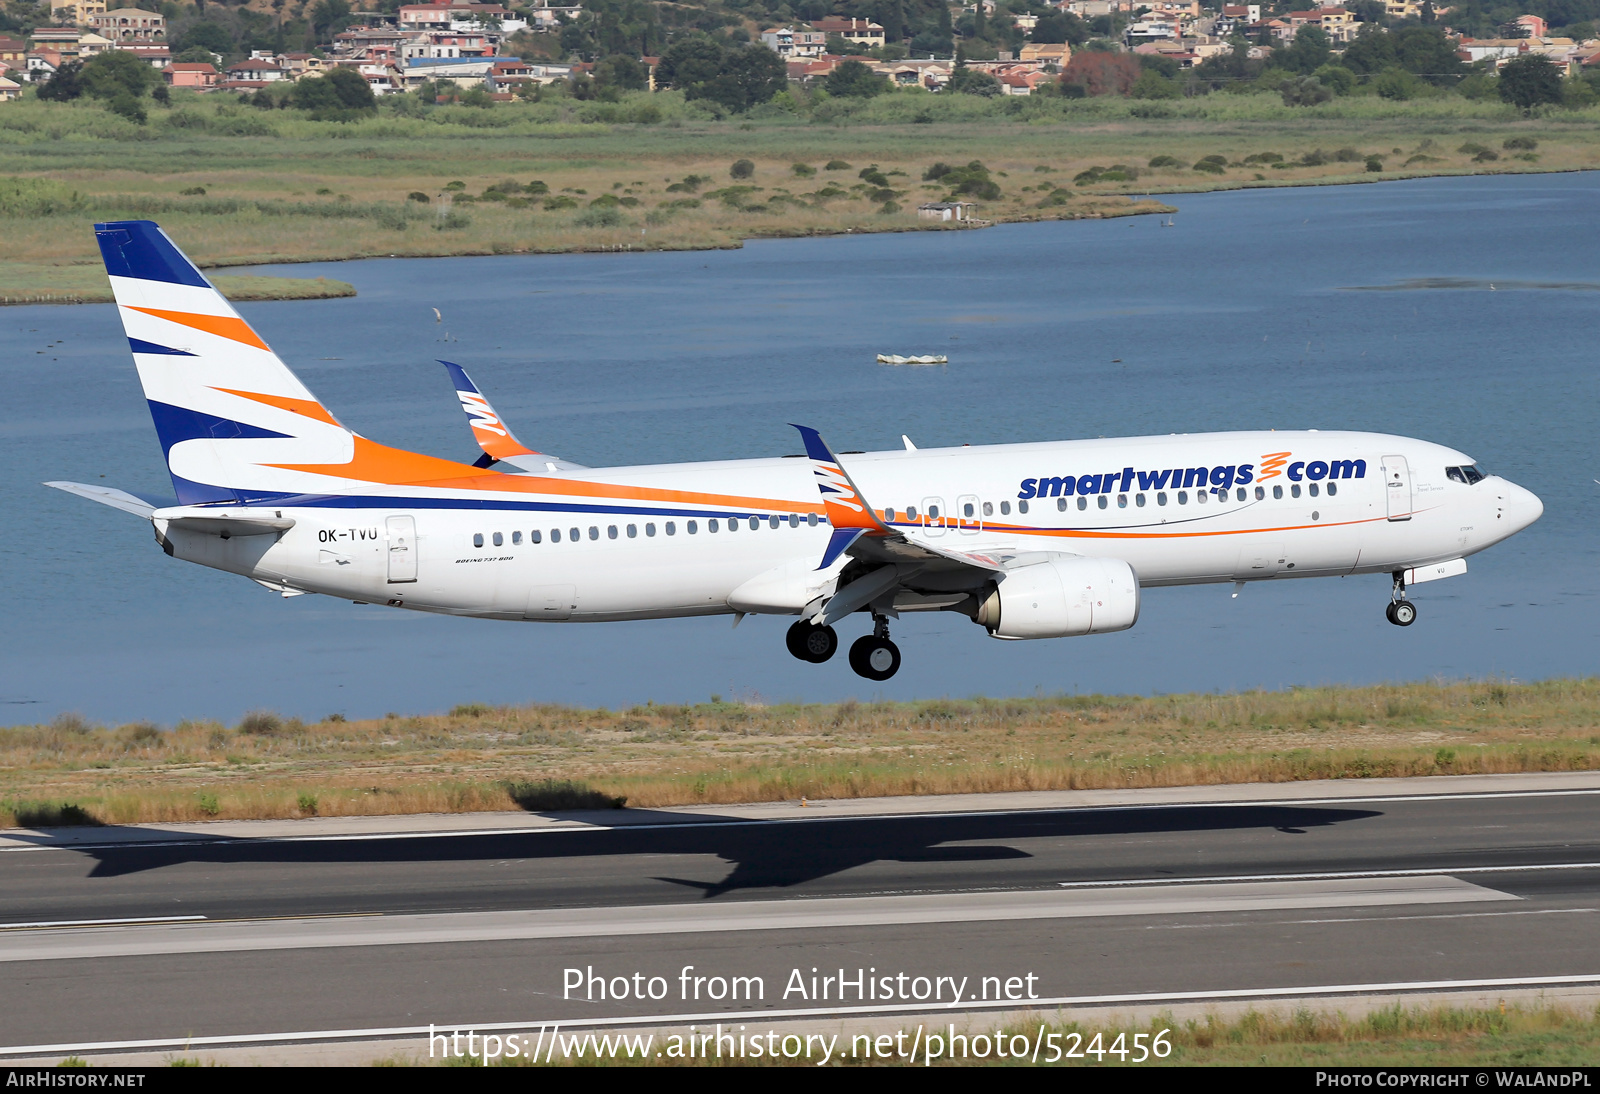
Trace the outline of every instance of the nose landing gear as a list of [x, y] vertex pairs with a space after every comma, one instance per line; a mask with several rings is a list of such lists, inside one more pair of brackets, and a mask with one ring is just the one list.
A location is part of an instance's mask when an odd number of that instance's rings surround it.
[[1385, 611], [1386, 617], [1391, 624], [1404, 627], [1409, 626], [1415, 621], [1417, 614], [1416, 606], [1406, 598], [1404, 578], [1402, 570], [1393, 573], [1393, 588], [1390, 602]]
[[849, 660], [852, 669], [860, 676], [876, 681], [886, 680], [894, 676], [901, 664], [901, 654], [897, 647], [889, 638], [887, 618], [874, 615], [874, 633], [859, 639], [850, 647]]
[[790, 627], [786, 635], [786, 645], [790, 653], [798, 659], [819, 664], [828, 661], [839, 647], [837, 634], [831, 626], [817, 626], [806, 620], [801, 620]]

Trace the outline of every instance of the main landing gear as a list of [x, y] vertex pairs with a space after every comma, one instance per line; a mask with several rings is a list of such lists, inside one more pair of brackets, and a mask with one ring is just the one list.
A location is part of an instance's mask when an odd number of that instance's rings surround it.
[[[859, 675], [875, 681], [887, 680], [896, 674], [901, 664], [901, 653], [889, 637], [887, 619], [881, 616], [875, 616], [874, 632], [857, 640], [850, 648], [848, 658], [852, 669]], [[823, 663], [830, 659], [838, 649], [838, 636], [831, 626], [818, 626], [802, 619], [791, 626], [786, 634], [786, 645], [790, 653], [799, 659], [813, 663]]]
[[790, 626], [786, 636], [786, 644], [789, 651], [796, 658], [813, 663], [823, 663], [830, 659], [838, 648], [838, 635], [831, 626], [816, 626], [805, 619]]
[[1385, 611], [1386, 617], [1391, 624], [1404, 627], [1409, 626], [1415, 621], [1417, 614], [1416, 606], [1406, 598], [1405, 586], [1403, 572], [1397, 570], [1393, 575], [1393, 588], [1390, 602]]
[[889, 639], [887, 621], [884, 616], [874, 616], [875, 623], [873, 635], [862, 637], [852, 644], [849, 654], [850, 667], [860, 676], [876, 681], [884, 681], [894, 676], [901, 664], [901, 654], [896, 645]]

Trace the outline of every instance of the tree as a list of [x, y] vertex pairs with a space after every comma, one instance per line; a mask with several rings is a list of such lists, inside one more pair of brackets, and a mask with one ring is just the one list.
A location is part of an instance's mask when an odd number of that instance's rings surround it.
[[1066, 43], [1076, 46], [1086, 42], [1090, 35], [1089, 28], [1077, 15], [1067, 12], [1055, 12], [1051, 14], [1039, 17], [1030, 36], [1033, 43], [1054, 44]]
[[990, 74], [963, 66], [954, 70], [944, 89], [945, 93], [954, 92], [993, 98], [1001, 93], [1001, 88], [998, 80]]
[[81, 62], [71, 61], [62, 63], [52, 77], [38, 88], [37, 94], [40, 99], [66, 102], [78, 98], [84, 92], [80, 74], [82, 66]]
[[162, 79], [159, 74], [148, 64], [130, 52], [122, 50], [107, 50], [84, 64], [81, 73], [83, 91], [101, 100], [115, 100], [124, 95], [136, 100]]
[[1331, 51], [1328, 35], [1318, 27], [1307, 25], [1300, 28], [1291, 44], [1274, 57], [1275, 63], [1298, 73], [1309, 74], [1329, 61]]
[[1158, 70], [1151, 68], [1144, 71], [1130, 89], [1129, 96], [1133, 98], [1146, 99], [1176, 99], [1181, 97], [1182, 90], [1176, 81], [1161, 74]]
[[1304, 76], [1283, 81], [1280, 90], [1284, 104], [1288, 106], [1313, 106], [1330, 100], [1333, 95], [1332, 90], [1324, 86], [1316, 76]]
[[290, 101], [294, 107], [308, 111], [315, 120], [350, 121], [358, 117], [375, 112], [376, 106], [375, 98], [370, 86], [360, 73], [349, 67], [336, 67], [323, 76], [308, 76], [296, 83]]
[[1073, 84], [1083, 87], [1088, 95], [1095, 96], [1112, 94], [1127, 95], [1142, 73], [1139, 63], [1130, 55], [1095, 52], [1080, 52], [1073, 55], [1061, 78], [1062, 84]]
[[823, 79], [823, 87], [831, 96], [871, 98], [889, 89], [886, 78], [874, 72], [861, 61], [845, 60]]
[[633, 91], [646, 90], [648, 83], [648, 70], [639, 60], [625, 54], [612, 54], [597, 63], [593, 71], [593, 78], [602, 90]]
[[683, 90], [687, 99], [702, 99], [716, 103], [731, 111], [743, 111], [754, 105], [767, 101], [787, 86], [787, 69], [781, 58], [765, 45], [724, 46], [709, 36], [697, 34], [681, 38], [664, 52], [657, 70], [657, 84]]
[[228, 29], [219, 23], [207, 20], [198, 22], [189, 27], [172, 43], [175, 53], [187, 53], [197, 49], [204, 49], [209, 55], [201, 59], [206, 62], [214, 61], [212, 54], [225, 54], [237, 52], [237, 43]]
[[1525, 54], [1506, 63], [1500, 70], [1498, 78], [1498, 91], [1501, 99], [1519, 108], [1527, 115], [1537, 106], [1562, 102], [1564, 96], [1561, 73], [1557, 66], [1546, 57], [1536, 54]]

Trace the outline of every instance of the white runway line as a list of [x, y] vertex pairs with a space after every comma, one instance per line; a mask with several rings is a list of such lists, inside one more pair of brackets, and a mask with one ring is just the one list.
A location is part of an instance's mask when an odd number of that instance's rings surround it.
[[948, 1003], [912, 1003], [749, 1011], [651, 1015], [604, 1018], [531, 1019], [526, 1021], [489, 1023], [453, 1022], [436, 1025], [114, 1041], [0, 1047], [0, 1056], [80, 1055], [84, 1053], [166, 1049], [184, 1051], [212, 1047], [365, 1040], [401, 1037], [425, 1037], [432, 1033], [473, 1030], [480, 1034], [513, 1031], [529, 1033], [557, 1028], [572, 1030], [617, 1027], [668, 1027], [707, 1023], [764, 1022], [801, 1018], [832, 1020], [857, 1016], [940, 1013], [951, 1015], [984, 1010], [1018, 1011], [1097, 1006], [1129, 1006], [1258, 999], [1268, 1000], [1361, 995], [1381, 995], [1600, 985], [1600, 973], [1559, 976], [1320, 985], [1294, 987], [1054, 997], [1029, 1000], [967, 1001], [954, 1008]]
[[0, 935], [0, 962], [97, 959], [165, 954], [433, 944], [506, 940], [701, 933], [1099, 917], [1115, 917], [1512, 901], [1522, 898], [1455, 878], [1454, 877], [1354, 878], [1109, 888], [690, 903], [648, 906], [393, 915], [364, 917], [218, 921]]

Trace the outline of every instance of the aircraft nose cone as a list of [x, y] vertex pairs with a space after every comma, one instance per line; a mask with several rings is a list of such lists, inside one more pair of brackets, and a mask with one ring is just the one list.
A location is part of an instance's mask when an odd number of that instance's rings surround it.
[[1541, 499], [1529, 490], [1515, 484], [1506, 482], [1503, 491], [1503, 506], [1506, 520], [1511, 526], [1511, 531], [1519, 531], [1535, 522], [1542, 516], [1544, 509]]

